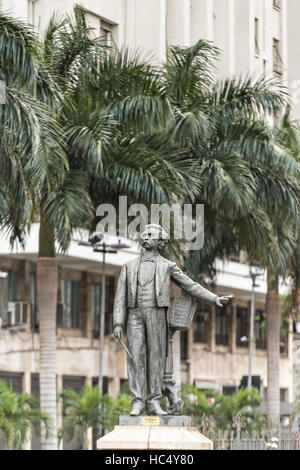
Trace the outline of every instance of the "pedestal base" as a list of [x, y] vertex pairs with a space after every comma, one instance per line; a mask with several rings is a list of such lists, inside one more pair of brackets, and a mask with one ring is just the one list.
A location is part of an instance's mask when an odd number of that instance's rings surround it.
[[142, 425], [132, 426], [120, 425], [122, 426], [115, 426], [114, 430], [97, 441], [97, 449], [100, 450], [185, 450], [213, 450], [213, 443], [199, 432], [197, 428], [180, 426], [182, 427], [157, 425], [153, 426]]
[[137, 426], [146, 426], [144, 425], [152, 426], [154, 425], [166, 427], [192, 427], [193, 425], [192, 418], [189, 416], [173, 415], [151, 416], [136, 416], [120, 415], [119, 418], [119, 426], [130, 426], [128, 427]]

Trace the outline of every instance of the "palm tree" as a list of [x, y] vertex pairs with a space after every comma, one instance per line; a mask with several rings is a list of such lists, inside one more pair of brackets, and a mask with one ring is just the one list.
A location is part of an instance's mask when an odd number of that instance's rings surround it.
[[[56, 188], [62, 184], [64, 172], [67, 166], [67, 160], [64, 152], [63, 135], [54, 116], [54, 108], [60, 98], [60, 92], [52, 76], [40, 59], [40, 46], [36, 34], [26, 24], [0, 13], [0, 76], [6, 85], [6, 102], [0, 109], [1, 140], [0, 145], [1, 203], [0, 221], [1, 227], [10, 231], [12, 244], [17, 237], [21, 240], [39, 210], [38, 201], [47, 201], [47, 193], [55, 192]], [[50, 351], [42, 345], [41, 350], [41, 385], [42, 393], [41, 402], [43, 410], [48, 411], [52, 414], [54, 430], [56, 427], [56, 400], [55, 393], [52, 399], [47, 393], [45, 399], [43, 393], [45, 387], [43, 370], [48, 373], [47, 369], [43, 365], [43, 357], [52, 362]], [[47, 283], [50, 291], [51, 283], [55, 276], [49, 268]], [[43, 427], [44, 435], [48, 437], [47, 430]], [[51, 390], [51, 384], [47, 382], [46, 386]], [[40, 292], [43, 302], [45, 296]], [[55, 388], [55, 376], [52, 381]], [[50, 332], [46, 323], [47, 334]], [[57, 292], [53, 293], [53, 301]], [[43, 220], [43, 210], [41, 216]], [[51, 333], [49, 339], [51, 343]]]
[[88, 450], [92, 450], [92, 444], [89, 440], [88, 432], [90, 428], [97, 428], [101, 423], [106, 430], [112, 430], [118, 423], [119, 415], [129, 413], [130, 408], [130, 395], [122, 393], [114, 398], [108, 395], [100, 395], [98, 387], [93, 387], [87, 383], [79, 394], [70, 389], [63, 390], [60, 395], [63, 401], [64, 418], [62, 427], [59, 431], [59, 435], [60, 439], [65, 438], [68, 442], [75, 438], [82, 443], [84, 449]]
[[0, 381], [0, 431], [5, 436], [6, 446], [9, 450], [15, 448], [20, 451], [26, 443], [29, 434], [40, 431], [40, 423], [44, 423], [47, 435], [50, 429], [50, 417], [45, 413], [40, 410], [38, 402], [35, 397], [28, 394], [23, 393], [19, 395], [13, 392], [11, 388], [8, 388], [4, 381]]
[[249, 263], [254, 261], [269, 270], [267, 303], [268, 319], [268, 384], [269, 422], [279, 419], [279, 354], [280, 302], [276, 282], [278, 275], [286, 272], [295, 243], [299, 201], [299, 165], [293, 154], [283, 142], [279, 142], [276, 133], [267, 123], [267, 118], [283, 110], [287, 102], [285, 89], [273, 79], [244, 80], [234, 78], [215, 83], [209, 69], [213, 67], [217, 50], [208, 43], [201, 41], [189, 48], [172, 47], [169, 52], [169, 61], [166, 67], [166, 85], [171, 101], [177, 109], [177, 122], [170, 130], [170, 135], [190, 149], [191, 157], [199, 161], [201, 188], [196, 198], [197, 203], [205, 203], [205, 247], [200, 251], [192, 252], [184, 267], [200, 278], [206, 275], [214, 276], [214, 261], [216, 257], [225, 258], [242, 250], [248, 253]]
[[87, 383], [83, 388], [80, 394], [70, 389], [63, 390], [60, 394], [60, 396], [63, 400], [63, 408], [64, 416], [63, 425], [59, 432], [60, 439], [65, 438], [68, 442], [75, 438], [82, 442], [84, 449], [88, 450], [92, 448], [92, 444], [89, 440], [88, 431], [89, 429], [98, 427], [101, 422], [101, 412], [100, 405], [103, 405], [103, 396], [100, 395], [98, 387], [93, 387]]
[[[11, 140], [20, 134], [23, 138], [17, 161], [21, 173], [12, 173], [13, 164], [8, 169], [11, 183], [3, 186], [1, 196], [4, 201], [1, 225], [12, 227], [14, 236], [22, 234], [38, 214], [40, 223], [39, 246], [37, 269], [37, 305], [39, 317], [40, 341], [40, 386], [41, 408], [52, 416], [53, 428], [52, 436], [49, 440], [42, 433], [42, 449], [53, 449], [57, 448], [56, 429], [56, 313], [58, 279], [56, 258], [57, 246], [63, 253], [67, 248], [74, 228], [89, 226], [94, 218], [92, 208], [104, 201], [108, 202], [116, 200], [119, 194], [126, 194], [130, 197], [147, 203], [175, 201], [193, 192], [196, 185], [195, 163], [190, 164], [186, 153], [174, 145], [171, 151], [166, 137], [160, 134], [164, 123], [172, 117], [172, 109], [159, 80], [159, 73], [144, 62], [138, 54], [130, 54], [126, 51], [108, 51], [99, 39], [91, 37], [92, 29], [86, 26], [84, 14], [82, 8], [75, 8], [73, 17], [59, 18], [53, 16], [41, 45], [31, 30], [20, 23], [3, 16], [2, 38], [11, 35], [13, 44], [21, 43], [19, 55], [26, 66], [25, 74], [31, 63], [31, 82], [24, 80], [25, 84], [16, 83], [17, 92], [27, 85], [28, 100], [32, 100], [40, 112], [31, 120], [23, 109], [29, 123], [21, 135], [13, 121], [14, 114], [3, 116], [3, 123], [11, 125]], [[16, 188], [18, 176], [23, 184], [22, 201], [15, 212], [16, 199], [10, 188]], [[12, 53], [9, 69], [14, 70], [14, 57]], [[35, 147], [28, 147], [33, 135]], [[0, 41], [6, 58], [5, 43]], [[22, 102], [19, 96], [19, 105], [21, 109]]]
[[[294, 229], [293, 245], [288, 247], [285, 254], [285, 264], [278, 267], [278, 270], [269, 270], [268, 277], [267, 312], [267, 334], [268, 356], [268, 388], [267, 393], [268, 415], [268, 422], [271, 424], [279, 424], [280, 414], [280, 396], [279, 392], [280, 388], [279, 381], [280, 337], [281, 315], [281, 305], [278, 282], [280, 275], [288, 275], [292, 278], [291, 297], [291, 315], [297, 318], [298, 314], [299, 292], [299, 267], [300, 263], [299, 252], [299, 245], [300, 241], [299, 236], [299, 214], [295, 214], [290, 222]], [[289, 151], [295, 162], [299, 163], [300, 147], [300, 141], [299, 124], [290, 120], [290, 108], [288, 107], [279, 125], [275, 127], [275, 137], [279, 145]], [[276, 219], [274, 224], [279, 235], [282, 237], [282, 231]]]
[[261, 404], [261, 398], [258, 390], [253, 387], [250, 389], [242, 389], [229, 396], [223, 395], [214, 390], [201, 391], [190, 384], [182, 385], [182, 391], [185, 407], [185, 413], [194, 417], [195, 422], [199, 427], [201, 424], [201, 418], [205, 415], [214, 423], [214, 427], [223, 431], [232, 429], [233, 420], [236, 416], [241, 415], [247, 417], [246, 428], [248, 430], [259, 429], [263, 424], [263, 418], [256, 409]]

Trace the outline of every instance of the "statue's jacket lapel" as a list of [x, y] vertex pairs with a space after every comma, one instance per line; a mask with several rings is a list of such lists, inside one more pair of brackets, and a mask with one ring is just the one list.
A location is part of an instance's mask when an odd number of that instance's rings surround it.
[[[169, 305], [170, 283], [170, 279], [168, 275], [168, 271], [171, 264], [169, 261], [159, 255], [156, 262], [155, 285], [155, 290], [157, 303], [160, 308], [160, 306], [164, 307]], [[127, 267], [127, 284], [128, 300], [127, 298], [129, 308], [134, 308], [136, 303], [137, 287], [137, 279], [141, 256], [138, 257], [138, 258], [130, 262]]]

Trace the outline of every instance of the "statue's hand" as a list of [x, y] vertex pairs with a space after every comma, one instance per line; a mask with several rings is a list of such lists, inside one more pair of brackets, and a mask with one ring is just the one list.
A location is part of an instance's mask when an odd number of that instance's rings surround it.
[[225, 304], [229, 301], [235, 296], [233, 295], [229, 295], [227, 296], [217, 297], [215, 301], [215, 302], [218, 307], [223, 307], [223, 304]]
[[116, 326], [114, 329], [113, 333], [115, 338], [119, 340], [119, 341], [123, 339], [123, 334], [124, 336], [123, 329], [121, 326]]

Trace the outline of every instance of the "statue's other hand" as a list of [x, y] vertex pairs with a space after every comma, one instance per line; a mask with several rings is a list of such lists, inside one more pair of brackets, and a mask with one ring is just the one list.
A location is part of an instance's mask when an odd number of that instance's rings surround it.
[[123, 328], [119, 326], [116, 326], [114, 329], [113, 334], [114, 332], [114, 337], [119, 340], [119, 341], [123, 339]]
[[217, 306], [222, 307], [223, 307], [223, 304], [225, 304], [229, 301], [235, 296], [233, 295], [229, 295], [227, 296], [217, 297], [215, 302]]

